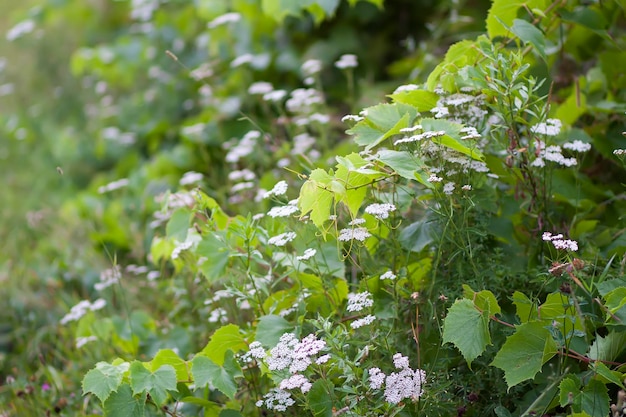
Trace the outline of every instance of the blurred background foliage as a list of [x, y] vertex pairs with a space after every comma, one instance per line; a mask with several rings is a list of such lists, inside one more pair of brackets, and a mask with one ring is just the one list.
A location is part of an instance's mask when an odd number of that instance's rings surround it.
[[[244, 213], [259, 204], [252, 195], [233, 192], [229, 172], [249, 168], [266, 189], [285, 176], [297, 181], [297, 176], [277, 166], [281, 159], [290, 169], [307, 174], [313, 166], [333, 165], [332, 156], [357, 149], [345, 137], [341, 116], [380, 102], [400, 84], [425, 81], [452, 43], [484, 33], [489, 0], [379, 0], [311, 2], [308, 8], [282, 8], [271, 0], [70, 0], [24, 1], [0, 0], [0, 30], [8, 41], [0, 43], [0, 170], [4, 190], [0, 215], [0, 295], [7, 306], [0, 311], [0, 404], [8, 404], [7, 415], [41, 415], [40, 410], [57, 410], [65, 415], [87, 410], [78, 381], [97, 359], [118, 354], [111, 345], [75, 352], [75, 334], [57, 323], [81, 299], [97, 299], [92, 289], [102, 271], [117, 265], [149, 265], [148, 255], [160, 204], [156, 196], [179, 187], [182, 176], [191, 170], [205, 176], [201, 187], [230, 213]], [[573, 104], [562, 112], [571, 124], [581, 117], [598, 153], [584, 168], [602, 184], [612, 184], [616, 191], [624, 169], [608, 160], [613, 149], [622, 147], [623, 118], [614, 116], [626, 103], [624, 38], [604, 29], [624, 27], [623, 2], [606, 2], [608, 9], [591, 17], [588, 26], [578, 24], [587, 16], [572, 15], [572, 30], [561, 53], [547, 66], [538, 61], [533, 70], [540, 76], [551, 76], [560, 101], [574, 103], [584, 90], [587, 110], [572, 117]], [[111, 296], [123, 310], [111, 309], [111, 324], [119, 333], [144, 331], [138, 341], [129, 336], [128, 351], [148, 356], [164, 339], [175, 340], [183, 353], [205, 337], [207, 329], [190, 332], [194, 318], [177, 313], [184, 307], [160, 295], [177, 290], [175, 281], [146, 282], [131, 275]], [[327, 125], [310, 122], [298, 132], [292, 128], [296, 113], [269, 104], [248, 90], [256, 82], [268, 82], [287, 93], [313, 85], [324, 91], [323, 109], [332, 116]], [[253, 129], [271, 133], [272, 142], [260, 144], [253, 155], [228, 163], [225, 144]], [[325, 139], [316, 144], [317, 154], [291, 154], [294, 136], [308, 131]], [[346, 52], [359, 56], [353, 86], [333, 63]], [[323, 70], [309, 81], [300, 66], [308, 59], [321, 60]], [[176, 321], [167, 334], [157, 329], [169, 320]], [[167, 276], [173, 272], [157, 264], [155, 272]], [[231, 11], [240, 15], [229, 20], [222, 17]], [[610, 242], [615, 248], [626, 247], [622, 233], [622, 243]]]

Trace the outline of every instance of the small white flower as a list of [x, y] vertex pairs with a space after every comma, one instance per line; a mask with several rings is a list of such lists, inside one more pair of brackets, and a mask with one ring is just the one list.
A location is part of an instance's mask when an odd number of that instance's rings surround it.
[[306, 76], [304, 77], [309, 77], [316, 74], [320, 72], [322, 68], [322, 63], [320, 60], [316, 59], [309, 59], [302, 64], [301, 69], [302, 73]]
[[295, 232], [288, 232], [272, 237], [268, 240], [268, 243], [273, 245], [280, 246], [285, 246], [288, 242], [293, 241], [296, 237], [297, 236]]
[[362, 242], [366, 239], [371, 236], [371, 235], [365, 227], [359, 227], [353, 228], [341, 229], [337, 238], [340, 241], [358, 240]]
[[575, 141], [568, 143], [563, 144], [563, 148], [582, 153], [589, 151], [591, 148], [591, 144], [583, 142], [579, 140], [575, 140]]
[[330, 360], [331, 356], [330, 354], [326, 354], [321, 356], [314, 362], [319, 365], [324, 364]]
[[352, 293], [348, 294], [348, 300], [346, 310], [349, 312], [358, 312], [373, 305], [373, 299], [371, 298], [372, 294], [367, 291], [359, 293]]
[[214, 19], [208, 23], [207, 28], [212, 29], [221, 25], [237, 22], [242, 18], [241, 14], [235, 12], [231, 12], [219, 16]]
[[361, 218], [357, 218], [348, 223], [350, 226], [354, 226], [364, 224], [366, 222], [365, 219]]
[[76, 338], [76, 340], [75, 344], [77, 349], [79, 349], [85, 345], [86, 344], [93, 341], [97, 341], [97, 337], [95, 336], [89, 336], [87, 337], [80, 337]]
[[341, 121], [344, 122], [348, 121], [357, 122], [358, 122], [364, 119], [363, 118], [362, 116], [349, 114], [343, 117], [342, 117]]
[[341, 56], [339, 60], [335, 62], [335, 66], [340, 69], [354, 68], [358, 66], [358, 63], [357, 56], [353, 54], [345, 54]]
[[358, 319], [354, 321], [350, 324], [351, 328], [356, 329], [372, 323], [376, 318], [376, 317], [372, 315], [368, 315], [360, 319]]
[[267, 215], [273, 218], [280, 217], [287, 217], [295, 213], [299, 210], [297, 206], [293, 205], [287, 205], [285, 206], [276, 206], [271, 208]]
[[370, 388], [373, 389], [379, 389], [383, 386], [386, 376], [379, 368], [375, 367], [369, 370], [369, 374]]
[[284, 195], [288, 189], [288, 185], [286, 181], [282, 180], [281, 180], [269, 191], [265, 194], [264, 198], [267, 198], [274, 195], [275, 196]]
[[383, 280], [395, 280], [397, 277], [393, 272], [389, 270], [380, 276], [380, 279]]
[[396, 210], [396, 206], [392, 204], [386, 203], [382, 204], [376, 203], [370, 205], [365, 208], [365, 212], [372, 215], [380, 220], [385, 219], [389, 217], [389, 213]]
[[533, 126], [530, 129], [532, 133], [541, 134], [548, 136], [555, 136], [559, 134], [562, 126], [561, 120], [557, 119], [547, 119], [544, 123], [540, 123]]
[[181, 186], [193, 184], [202, 181], [203, 177], [203, 174], [197, 172], [191, 171], [187, 172], [186, 172], [180, 180], [179, 183]]
[[297, 256], [296, 259], [301, 261], [303, 260], [307, 260], [313, 257], [317, 253], [316, 249], [308, 248], [307, 248], [301, 256]]
[[272, 84], [268, 82], [260, 81], [254, 83], [250, 85], [248, 89], [248, 93], [252, 95], [263, 95], [272, 92], [274, 89]]
[[444, 194], [449, 195], [451, 195], [453, 192], [455, 188], [455, 184], [453, 182], [449, 182], [444, 185], [443, 190]]
[[466, 191], [470, 191], [472, 190], [472, 186], [468, 184], [461, 186], [462, 190]]
[[443, 181], [443, 178], [439, 177], [435, 174], [431, 174], [427, 180], [428, 182], [432, 182], [435, 183]]

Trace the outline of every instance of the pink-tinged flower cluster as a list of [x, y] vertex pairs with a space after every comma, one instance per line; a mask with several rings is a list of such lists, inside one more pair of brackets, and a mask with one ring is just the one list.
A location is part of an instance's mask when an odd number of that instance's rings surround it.
[[410, 367], [408, 358], [397, 352], [393, 357], [394, 366], [399, 371], [387, 375], [378, 368], [372, 368], [368, 371], [369, 375], [370, 388], [374, 390], [380, 390], [384, 385], [384, 396], [386, 401], [392, 404], [397, 404], [404, 399], [417, 400], [423, 393], [423, 386], [426, 381], [425, 371], [418, 369], [413, 371]]
[[562, 234], [553, 235], [551, 232], [544, 232], [542, 236], [542, 240], [551, 242], [555, 248], [561, 250], [574, 251], [578, 251], [578, 243], [575, 241], [567, 239], [564, 239]]
[[284, 411], [296, 402], [291, 398], [291, 390], [298, 389], [305, 395], [313, 385], [303, 373], [312, 363], [321, 364], [325, 363], [331, 358], [328, 354], [316, 357], [326, 346], [326, 342], [317, 338], [313, 333], [299, 341], [293, 333], [286, 333], [281, 336], [277, 345], [269, 351], [269, 355], [265, 355], [258, 342], [253, 342], [250, 346], [250, 352], [243, 357], [254, 358], [264, 361], [270, 371], [281, 371], [288, 370], [290, 375], [279, 382], [278, 387], [273, 389], [255, 404], [259, 407], [264, 406], [269, 410]]

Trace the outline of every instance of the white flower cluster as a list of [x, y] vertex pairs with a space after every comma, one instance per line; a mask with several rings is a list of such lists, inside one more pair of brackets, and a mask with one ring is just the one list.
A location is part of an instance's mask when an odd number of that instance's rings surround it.
[[542, 134], [546, 136], [555, 136], [559, 134], [562, 126], [561, 120], [557, 119], [547, 119], [545, 122], [539, 123], [531, 127], [530, 132], [538, 134]]
[[550, 232], [544, 232], [542, 236], [542, 240], [551, 242], [556, 249], [563, 250], [574, 251], [578, 251], [578, 243], [575, 241], [567, 239], [563, 239], [563, 235], [561, 234], [554, 235]]
[[354, 68], [358, 66], [358, 63], [357, 56], [353, 54], [345, 54], [341, 56], [339, 60], [335, 62], [335, 66], [340, 69], [343, 69]]
[[375, 321], [376, 317], [372, 315], [368, 315], [364, 317], [353, 321], [350, 325], [351, 328], [356, 329], [370, 324]]
[[366, 227], [357, 227], [355, 228], [351, 228], [341, 229], [337, 238], [340, 241], [344, 241], [357, 240], [362, 242], [372, 235], [368, 231]]
[[352, 293], [348, 294], [348, 300], [346, 310], [350, 312], [358, 312], [363, 310], [363, 309], [371, 307], [373, 304], [372, 294], [367, 291], [359, 293]]
[[414, 135], [397, 140], [393, 143], [396, 145], [403, 143], [407, 143], [416, 142], [420, 141], [424, 139], [430, 139], [443, 136], [447, 133], [442, 130], [440, 131], [427, 131], [420, 134]]
[[192, 171], [186, 172], [179, 181], [179, 183], [181, 186], [194, 184], [200, 182], [204, 178], [203, 174], [197, 172]]
[[124, 178], [109, 183], [105, 185], [98, 188], [97, 193], [102, 194], [115, 190], [128, 186], [130, 182], [128, 178]]
[[[281, 336], [278, 344], [266, 355], [259, 342], [250, 343], [250, 351], [243, 357], [248, 359], [253, 358], [264, 361], [270, 371], [289, 370], [290, 375], [279, 382], [278, 388], [274, 388], [256, 403], [257, 407], [265, 406], [268, 410], [284, 411], [296, 402], [291, 398], [290, 390], [299, 389], [305, 395], [313, 386], [306, 376], [302, 374], [314, 361], [315, 357], [326, 347], [326, 342], [317, 338], [313, 333], [299, 341], [293, 333], [286, 333]], [[323, 355], [315, 359], [316, 364], [323, 364], [329, 360], [330, 355]]]
[[301, 70], [303, 74], [305, 77], [309, 77], [314, 75], [318, 73], [322, 70], [322, 63], [320, 60], [316, 59], [307, 59], [301, 66]]
[[392, 404], [397, 404], [404, 399], [417, 400], [423, 393], [423, 386], [426, 381], [425, 371], [418, 369], [414, 371], [410, 368], [408, 358], [397, 352], [393, 357], [394, 365], [399, 371], [386, 375], [378, 368], [370, 368], [369, 373], [370, 388], [376, 390], [380, 389], [385, 386], [384, 396], [386, 401]]
[[230, 141], [224, 144], [224, 147], [229, 150], [225, 158], [226, 162], [234, 163], [238, 162], [241, 158], [246, 156], [252, 153], [256, 144], [257, 139], [261, 138], [261, 132], [255, 130], [251, 130], [245, 134], [237, 144], [233, 146], [233, 141]]
[[365, 208], [365, 212], [375, 217], [380, 220], [389, 218], [389, 213], [396, 210], [396, 206], [392, 204], [386, 203], [382, 204], [377, 203], [371, 204]]
[[544, 145], [541, 141], [539, 145], [541, 149], [539, 155], [531, 164], [531, 166], [538, 167], [544, 167], [545, 165], [544, 159], [567, 167], [578, 165], [577, 164], [577, 160], [574, 158], [566, 158], [563, 156], [561, 147], [556, 145], [549, 146], [543, 149]]
[[272, 237], [268, 240], [268, 244], [269, 244], [277, 246], [285, 246], [288, 242], [293, 241], [296, 237], [297, 236], [295, 232], [286, 232]]
[[303, 260], [307, 260], [313, 257], [317, 253], [317, 249], [307, 248], [301, 256], [297, 256], [296, 259], [301, 261]]
[[94, 284], [94, 290], [100, 291], [117, 283], [118, 283], [121, 278], [121, 272], [119, 266], [116, 265], [111, 268], [103, 270], [100, 274], [100, 282]]
[[390, 270], [380, 275], [380, 279], [383, 280], [394, 280], [398, 277]]
[[288, 185], [286, 181], [282, 180], [281, 180], [269, 191], [264, 194], [264, 198], [267, 198], [273, 196], [277, 196], [284, 195], [288, 189]]
[[286, 107], [290, 112], [299, 113], [310, 113], [314, 105], [323, 103], [323, 97], [321, 93], [314, 89], [310, 88], [308, 89], [300, 88], [292, 91], [290, 97], [286, 102]]
[[83, 317], [88, 311], [95, 311], [101, 309], [106, 305], [106, 301], [101, 298], [92, 303], [87, 300], [83, 300], [71, 308], [70, 312], [65, 315], [60, 321], [60, 324], [64, 325], [72, 321], [76, 321]]
[[589, 151], [591, 148], [591, 144], [577, 140], [563, 144], [563, 148], [576, 152], [583, 153]]
[[267, 215], [273, 218], [280, 217], [287, 217], [299, 211], [297, 204], [297, 199], [290, 201], [286, 206], [275, 206], [271, 208]]
[[613, 152], [613, 154], [617, 156], [621, 156], [626, 154], [626, 149], [615, 149]]
[[208, 29], [212, 29], [219, 26], [237, 22], [241, 20], [242, 17], [240, 13], [233, 12], [229, 12], [219, 16], [215, 18], [207, 24]]

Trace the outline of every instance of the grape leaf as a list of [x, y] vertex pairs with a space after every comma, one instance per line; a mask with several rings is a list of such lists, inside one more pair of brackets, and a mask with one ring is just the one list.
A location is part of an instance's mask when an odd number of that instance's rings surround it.
[[534, 47], [534, 51], [537, 52], [544, 62], [548, 62], [545, 51], [545, 37], [541, 31], [535, 26], [524, 20], [518, 19], [514, 19], [513, 24], [510, 29], [512, 33], [513, 33], [525, 43], [530, 43]]
[[415, 89], [417, 90], [404, 91], [392, 94], [389, 96], [396, 102], [406, 104], [416, 108], [420, 112], [427, 112], [438, 105], [437, 104], [440, 97], [435, 93], [427, 90], [423, 90]]
[[604, 337], [597, 335], [596, 339], [589, 348], [587, 355], [591, 360], [598, 360], [613, 361], [623, 352], [626, 347], [626, 332], [620, 331], [611, 331]]
[[176, 377], [178, 381], [185, 381], [190, 379], [187, 366], [187, 362], [180, 358], [173, 350], [169, 349], [160, 349], [157, 353], [153, 359], [150, 363], [150, 370], [154, 372], [158, 369], [163, 365], [170, 365], [175, 369], [176, 373]]
[[220, 239], [217, 234], [206, 234], [198, 244], [195, 252], [198, 256], [207, 258], [200, 266], [200, 271], [210, 283], [222, 277], [229, 261], [229, 254], [230, 252], [227, 244]]
[[382, 150], [377, 153], [377, 158], [379, 161], [393, 169], [397, 174], [404, 178], [411, 180], [416, 180], [428, 188], [433, 188], [432, 183], [428, 182], [428, 176], [425, 172], [425, 163], [417, 156], [405, 151]]
[[605, 384], [597, 380], [590, 380], [584, 388], [581, 394], [581, 411], [592, 417], [601, 417], [608, 416], [610, 408], [610, 399], [608, 394], [608, 390]]
[[563, 407], [570, 405], [579, 405], [580, 401], [580, 381], [577, 376], [570, 374], [563, 379], [559, 385], [559, 404]]
[[333, 417], [333, 403], [331, 394], [334, 388], [333, 383], [329, 381], [317, 380], [312, 386], [307, 395], [308, 404], [315, 417]]
[[129, 362], [124, 362], [116, 366], [105, 362], [100, 362], [96, 364], [95, 368], [86, 373], [82, 382], [82, 387], [84, 394], [88, 393], [92, 393], [98, 397], [103, 404], [112, 392], [116, 392], [122, 381], [123, 375], [129, 368]]
[[130, 386], [125, 383], [119, 387], [118, 391], [110, 396], [104, 404], [104, 411], [106, 416], [142, 417], [146, 416], [144, 411], [147, 395], [144, 393], [138, 397], [134, 396]]
[[516, 331], [513, 335], [509, 336], [491, 364], [503, 370], [505, 374], [505, 379], [509, 388], [516, 385], [521, 382], [533, 378], [540, 371], [543, 364], [556, 354], [557, 350], [557, 346], [550, 333], [545, 327], [545, 323], [539, 322], [527, 322], [516, 327]]
[[280, 338], [284, 333], [290, 333], [293, 329], [295, 327], [282, 317], [275, 315], [265, 315], [259, 319], [257, 327], [255, 340], [260, 342], [263, 346], [275, 346], [278, 342]]
[[195, 385], [200, 388], [210, 384], [219, 390], [231, 399], [233, 399], [237, 391], [237, 385], [235, 379], [242, 376], [241, 370], [234, 357], [233, 352], [229, 350], [226, 353], [223, 366], [218, 365], [206, 356], [198, 355], [193, 358], [192, 363], [192, 373]]
[[535, 8], [540, 9], [544, 9], [546, 6], [546, 0], [494, 0], [490, 9], [489, 9], [486, 21], [487, 30], [489, 37], [493, 39], [498, 36], [507, 36], [509, 33], [508, 25], [509, 28], [517, 17], [517, 12], [521, 7], [525, 7], [530, 10]]
[[173, 213], [168, 222], [166, 226], [166, 237], [174, 239], [180, 242], [184, 242], [187, 236], [188, 231], [190, 222], [193, 215], [192, 211], [186, 208], [180, 208]]
[[138, 361], [134, 361], [130, 367], [130, 382], [134, 395], [141, 393], [146, 392], [150, 395], [155, 403], [160, 406], [167, 400], [168, 395], [167, 390], [177, 391], [176, 385], [177, 383], [175, 369], [170, 365], [163, 365], [153, 373], [145, 367], [144, 364]]
[[483, 353], [487, 345], [491, 343], [489, 328], [489, 320], [486, 314], [484, 314], [477, 310], [472, 301], [467, 299], [462, 299], [456, 301], [450, 308], [444, 322], [443, 339], [443, 343], [453, 343], [459, 350], [467, 362], [468, 365], [471, 369], [471, 362]]
[[307, 181], [301, 187], [298, 203], [299, 208], [303, 216], [308, 214], [313, 222], [318, 228], [322, 228], [324, 222], [329, 219], [333, 202], [334, 193], [330, 188], [330, 184], [335, 178], [320, 168], [313, 170]]
[[206, 347], [201, 352], [219, 366], [223, 365], [226, 352], [230, 350], [237, 352], [241, 350], [247, 349], [248, 346], [237, 325], [232, 324], [228, 324], [215, 331]]

